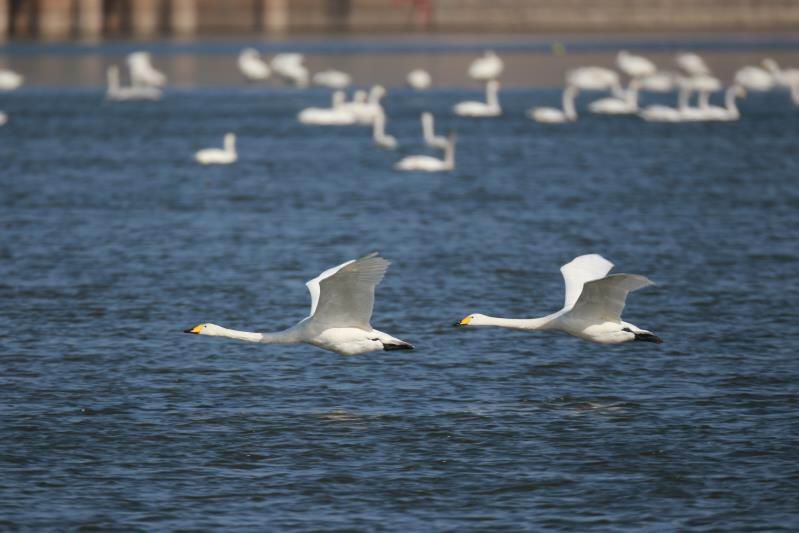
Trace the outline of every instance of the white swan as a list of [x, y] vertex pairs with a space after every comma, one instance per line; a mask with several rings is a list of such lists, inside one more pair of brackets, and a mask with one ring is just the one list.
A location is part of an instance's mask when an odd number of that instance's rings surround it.
[[125, 87], [121, 85], [119, 70], [117, 66], [113, 65], [107, 68], [107, 80], [108, 84], [106, 94], [106, 99], [113, 101], [152, 100], [158, 100], [162, 97], [162, 92], [160, 88], [153, 86], [129, 86]]
[[260, 81], [268, 79], [271, 73], [271, 70], [266, 62], [261, 58], [260, 54], [256, 49], [250, 48], [246, 48], [240, 52], [237, 62], [239, 69], [246, 78], [250, 81]]
[[234, 133], [227, 133], [224, 137], [224, 149], [214, 148], [203, 149], [195, 153], [195, 157], [196, 161], [203, 165], [218, 164], [229, 164], [234, 163], [237, 159], [237, 154], [235, 145], [236, 137]]
[[442, 136], [436, 136], [434, 130], [434, 118], [431, 112], [424, 112], [421, 116], [422, 132], [426, 145], [436, 148], [446, 148], [449, 142], [447, 138]]
[[633, 55], [626, 51], [622, 50], [617, 54], [616, 61], [618, 68], [632, 78], [636, 78], [654, 75], [657, 71], [657, 68], [653, 62], [642, 56]]
[[542, 123], [559, 123], [572, 122], [577, 120], [577, 115], [574, 103], [574, 99], [579, 94], [579, 89], [574, 86], [569, 86], [562, 92], [562, 102], [563, 110], [550, 107], [538, 107], [528, 110], [528, 116], [537, 122]]
[[484, 52], [483, 56], [476, 59], [472, 62], [468, 70], [468, 75], [473, 79], [480, 81], [485, 81], [494, 80], [500, 77], [504, 68], [504, 62], [491, 50]]
[[675, 60], [677, 64], [684, 72], [690, 76], [696, 76], [709, 75], [711, 71], [703, 59], [698, 55], [694, 53], [681, 53], [676, 56]]
[[747, 66], [738, 70], [734, 76], [734, 82], [750, 90], [759, 91], [769, 91], [774, 87], [775, 81], [773, 76], [765, 69], [753, 66]]
[[373, 140], [380, 147], [388, 149], [395, 149], [397, 146], [397, 142], [396, 138], [390, 135], [386, 134], [385, 129], [386, 122], [387, 122], [384, 110], [381, 108], [376, 115], [373, 122]]
[[424, 155], [419, 155], [407, 156], [395, 164], [394, 169], [404, 171], [415, 171], [432, 172], [449, 171], [454, 170], [455, 164], [455, 146], [456, 140], [454, 135], [450, 135], [448, 142], [444, 150], [444, 160], [433, 157]]
[[311, 296], [311, 314], [289, 329], [274, 333], [256, 333], [232, 330], [213, 324], [201, 324], [184, 331], [193, 334], [225, 337], [245, 341], [268, 344], [308, 344], [343, 355], [357, 355], [374, 351], [413, 350], [413, 345], [372, 328], [370, 322], [373, 311], [375, 288], [383, 278], [390, 263], [375, 252], [357, 260], [351, 260], [328, 270], [306, 283]]
[[560, 268], [565, 282], [565, 299], [563, 309], [546, 317], [530, 319], [505, 319], [476, 314], [469, 315], [454, 325], [462, 327], [494, 326], [527, 331], [540, 330], [558, 330], [588, 341], [604, 344], [617, 344], [632, 341], [662, 343], [661, 339], [652, 333], [620, 320], [628, 293], [652, 284], [645, 276], [627, 274], [607, 275], [614, 265], [600, 255], [591, 254], [578, 257]]
[[499, 82], [495, 80], [491, 80], [486, 83], [486, 102], [472, 101], [467, 101], [456, 104], [453, 108], [454, 113], [460, 116], [473, 117], [492, 117], [499, 116], [502, 112], [498, 98]]
[[775, 83], [790, 90], [792, 100], [795, 105], [799, 106], [799, 69], [794, 68], [786, 69], [782, 69], [775, 60], [768, 58], [763, 60], [763, 64], [769, 71], [773, 75]]
[[313, 84], [334, 89], [344, 89], [351, 84], [351, 76], [343, 71], [329, 69], [331, 70], [327, 70], [318, 72], [313, 75], [312, 80]]
[[298, 115], [299, 122], [304, 124], [321, 125], [352, 125], [357, 121], [354, 113], [346, 107], [345, 94], [343, 91], [334, 91], [330, 108], [310, 107], [302, 110]]
[[614, 96], [624, 98], [624, 92], [621, 85], [619, 76], [615, 71], [602, 67], [590, 66], [588, 67], [580, 67], [567, 72], [565, 86], [573, 86], [585, 91], [602, 91], [611, 90]]
[[280, 77], [284, 80], [300, 88], [307, 87], [309, 80], [309, 73], [307, 69], [303, 64], [304, 58], [303, 54], [293, 53], [284, 53], [275, 55], [271, 62], [272, 70]]
[[130, 72], [131, 81], [131, 85], [135, 87], [141, 87], [145, 86], [156, 87], [162, 87], [166, 82], [166, 76], [161, 72], [154, 68], [151, 62], [151, 55], [147, 52], [140, 51], [131, 53], [127, 57], [127, 61]]
[[[356, 121], [361, 124], [372, 124], [377, 114], [382, 111], [382, 107], [379, 101], [385, 96], [386, 92], [384, 87], [380, 85], [375, 85], [370, 90], [367, 98], [365, 102], [361, 101], [354, 101], [344, 105], [345, 107], [355, 115]], [[359, 95], [356, 91], [356, 97]]]
[[610, 97], [600, 99], [589, 104], [589, 111], [596, 114], [620, 115], [633, 114], [638, 113], [638, 93], [640, 86], [640, 78], [633, 78], [629, 84], [624, 98]]
[[740, 119], [740, 113], [735, 103], [736, 97], [746, 97], [746, 90], [741, 86], [736, 84], [727, 88], [725, 95], [725, 107], [713, 106], [708, 106], [702, 110], [705, 115], [705, 120], [712, 121], [735, 121]]
[[407, 78], [407, 84], [412, 88], [416, 90], [423, 90], [427, 89], [431, 86], [432, 80], [430, 74], [426, 71], [422, 69], [415, 69], [408, 73]]
[[22, 84], [24, 80], [23, 76], [13, 71], [9, 70], [0, 70], [0, 90], [5, 91], [10, 91], [19, 88]]

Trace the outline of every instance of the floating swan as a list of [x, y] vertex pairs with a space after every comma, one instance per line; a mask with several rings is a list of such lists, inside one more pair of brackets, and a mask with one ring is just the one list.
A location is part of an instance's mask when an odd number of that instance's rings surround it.
[[569, 86], [563, 91], [562, 98], [562, 102], [563, 110], [550, 107], [538, 107], [528, 110], [528, 115], [537, 122], [542, 123], [559, 123], [572, 122], [577, 120], [577, 116], [574, 101], [579, 92], [578, 88], [574, 86]]
[[397, 141], [396, 138], [385, 133], [386, 118], [385, 111], [381, 108], [376, 115], [373, 122], [373, 140], [379, 147], [390, 149], [395, 149], [397, 145]]
[[9, 91], [14, 90], [20, 87], [24, 81], [24, 77], [17, 73], [10, 70], [0, 70], [0, 90], [5, 91]]
[[131, 53], [127, 57], [127, 61], [130, 73], [132, 87], [162, 87], [166, 82], [166, 76], [161, 72], [154, 68], [151, 62], [151, 55], [147, 52], [140, 51]]
[[442, 136], [436, 136], [434, 132], [434, 118], [431, 112], [424, 112], [421, 116], [422, 132], [426, 145], [436, 148], [446, 148], [449, 142], [447, 138]]
[[486, 83], [486, 102], [470, 101], [460, 102], [453, 107], [453, 111], [459, 116], [474, 117], [493, 117], [501, 115], [501, 109], [498, 98], [499, 82], [495, 80], [491, 80]]
[[284, 80], [298, 87], [302, 88], [307, 87], [309, 80], [309, 73], [307, 69], [303, 64], [304, 58], [303, 54], [291, 53], [283, 53], [277, 55], [272, 59], [271, 66], [273, 71]]
[[[386, 92], [385, 88], [380, 85], [376, 85], [371, 88], [366, 101], [354, 101], [346, 104], [346, 108], [354, 114], [357, 122], [361, 124], [372, 124], [377, 114], [381, 112], [382, 108], [379, 101], [385, 96]], [[355, 96], [358, 96], [357, 91]]]
[[310, 107], [303, 110], [298, 114], [298, 121], [304, 124], [323, 125], [350, 125], [355, 123], [356, 119], [355, 114], [346, 107], [345, 94], [343, 91], [334, 91], [332, 98], [331, 108], [326, 108]]
[[600, 99], [593, 102], [589, 105], [589, 110], [596, 114], [623, 115], [630, 114], [634, 114], [638, 112], [638, 92], [640, 85], [640, 78], [633, 78], [630, 82], [624, 98], [610, 97]]
[[243, 75], [250, 81], [261, 81], [269, 78], [271, 71], [267, 63], [261, 58], [260, 54], [256, 49], [250, 48], [243, 49], [238, 58], [238, 66]]
[[615, 71], [602, 67], [590, 66], [588, 67], [579, 67], [568, 72], [566, 76], [566, 86], [573, 86], [581, 90], [588, 91], [602, 91], [611, 90], [615, 97], [624, 98], [624, 93], [620, 81], [619, 76]]
[[274, 333], [257, 333], [238, 331], [207, 323], [199, 325], [184, 331], [193, 334], [226, 337], [239, 340], [268, 344], [308, 344], [343, 355], [356, 355], [379, 350], [412, 350], [412, 345], [373, 328], [370, 323], [373, 310], [375, 288], [383, 278], [390, 263], [375, 252], [357, 260], [351, 260], [328, 270], [306, 283], [311, 296], [311, 314], [289, 329]]
[[712, 72], [701, 57], [694, 53], [681, 53], [676, 56], [675, 60], [677, 64], [684, 72], [690, 76], [699, 76], [708, 75]]
[[496, 80], [501, 75], [504, 68], [504, 62], [491, 50], [484, 52], [483, 56], [476, 59], [472, 62], [468, 70], [468, 75], [473, 79], [480, 81]]
[[653, 62], [642, 56], [633, 55], [626, 51], [620, 51], [617, 55], [616, 61], [618, 68], [631, 77], [636, 78], [654, 75], [657, 71], [657, 68]]
[[449, 171], [454, 170], [455, 164], [455, 144], [456, 140], [454, 135], [450, 135], [448, 142], [444, 150], [444, 160], [433, 157], [424, 155], [419, 155], [407, 156], [395, 164], [394, 169], [404, 171], [415, 171], [432, 172]]
[[416, 90], [424, 90], [429, 88], [432, 82], [430, 74], [426, 71], [422, 69], [415, 69], [408, 73], [407, 78], [407, 82], [410, 87]]
[[686, 121], [686, 112], [691, 92], [689, 86], [682, 84], [678, 94], [678, 106], [674, 108], [662, 105], [652, 105], [645, 108], [638, 113], [639, 117], [648, 122], [682, 122]]
[[747, 66], [740, 69], [735, 73], [734, 78], [735, 83], [740, 85], [750, 90], [761, 91], [769, 91], [774, 87], [775, 81], [773, 76], [767, 70], [753, 66]]
[[454, 325], [464, 327], [494, 326], [527, 331], [538, 330], [558, 330], [588, 341], [604, 344], [617, 344], [632, 341], [662, 343], [661, 339], [652, 333], [620, 320], [627, 296], [631, 292], [652, 284], [645, 276], [627, 274], [607, 275], [614, 265], [600, 255], [591, 254], [578, 257], [560, 268], [565, 282], [565, 300], [563, 309], [546, 317], [530, 319], [505, 319], [476, 314], [469, 315]]
[[107, 70], [107, 81], [108, 85], [106, 93], [106, 99], [114, 101], [151, 100], [158, 100], [162, 97], [162, 92], [160, 88], [153, 86], [134, 86], [122, 87], [120, 80], [119, 68], [113, 64]]
[[708, 106], [702, 109], [705, 116], [705, 120], [712, 121], [735, 121], [740, 119], [740, 113], [735, 103], [736, 97], [746, 97], [746, 90], [741, 86], [736, 84], [729, 87], [725, 93], [725, 107], [712, 106]]
[[334, 89], [343, 89], [347, 87], [351, 84], [351, 76], [344, 72], [337, 70], [326, 70], [315, 73], [312, 78], [313, 84]]
[[224, 137], [224, 149], [214, 148], [203, 149], [195, 153], [195, 160], [204, 165], [217, 164], [229, 164], [234, 163], [237, 159], [237, 154], [235, 146], [236, 138], [235, 133], [227, 133]]

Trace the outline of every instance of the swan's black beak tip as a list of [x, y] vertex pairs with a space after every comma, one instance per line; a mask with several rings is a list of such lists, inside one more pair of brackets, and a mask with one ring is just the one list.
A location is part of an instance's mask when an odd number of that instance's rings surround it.
[[193, 332], [193, 328], [190, 328], [182, 331], [185, 333], [192, 334], [197, 334], [194, 330]]

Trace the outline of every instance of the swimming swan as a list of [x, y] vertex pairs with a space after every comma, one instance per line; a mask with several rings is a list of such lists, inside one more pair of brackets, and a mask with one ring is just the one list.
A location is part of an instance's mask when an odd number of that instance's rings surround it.
[[705, 120], [712, 121], [735, 121], [740, 119], [740, 113], [735, 103], [736, 97], [746, 97], [746, 90], [741, 86], [736, 84], [729, 87], [725, 93], [725, 107], [713, 106], [708, 106], [702, 109], [705, 115]]
[[639, 78], [633, 78], [630, 82], [624, 98], [608, 97], [597, 100], [589, 104], [589, 111], [596, 114], [621, 115], [630, 114], [634, 114], [638, 112], [638, 93], [641, 83]]
[[323, 125], [350, 125], [355, 123], [356, 119], [355, 114], [347, 108], [345, 100], [346, 96], [343, 91], [334, 91], [332, 98], [331, 108], [310, 107], [302, 110], [298, 115], [299, 122], [304, 124]]
[[160, 100], [162, 93], [160, 88], [153, 86], [122, 86], [120, 81], [119, 68], [114, 65], [107, 68], [107, 81], [108, 85], [106, 93], [106, 99], [114, 101], [151, 100]]
[[268, 79], [271, 73], [271, 70], [266, 62], [261, 58], [260, 54], [256, 49], [250, 48], [243, 49], [238, 58], [238, 65], [240, 70], [247, 80], [252, 81], [259, 81]]
[[273, 333], [255, 333], [232, 330], [208, 323], [198, 325], [184, 331], [193, 334], [226, 337], [245, 341], [268, 344], [308, 344], [343, 355], [356, 355], [379, 350], [412, 350], [412, 345], [372, 328], [370, 322], [373, 310], [375, 288], [383, 278], [390, 263], [375, 252], [356, 260], [351, 260], [328, 270], [306, 283], [311, 296], [311, 314], [289, 329]]
[[131, 85], [135, 87], [149, 86], [152, 87], [160, 87], [166, 84], [166, 77], [164, 74], [153, 67], [150, 54], [147, 52], [139, 51], [131, 53], [127, 57], [127, 61], [130, 71]]
[[573, 122], [578, 118], [574, 104], [574, 100], [580, 90], [575, 86], [569, 86], [563, 91], [562, 100], [563, 110], [550, 107], [539, 107], [528, 110], [528, 114], [534, 121], [541, 123], [558, 123]]
[[387, 123], [385, 112], [381, 109], [377, 114], [373, 122], [373, 140], [380, 147], [388, 149], [395, 149], [397, 146], [397, 142], [396, 138], [390, 135], [386, 134], [385, 129], [386, 121]]
[[495, 80], [491, 80], [486, 83], [486, 102], [470, 101], [460, 102], [453, 107], [454, 113], [460, 116], [475, 117], [494, 117], [501, 114], [501, 109], [498, 98], [499, 82]]
[[9, 70], [0, 70], [0, 90], [5, 91], [10, 91], [19, 88], [22, 84], [24, 80], [23, 76], [13, 71]]
[[530, 319], [512, 319], [498, 318], [477, 314], [470, 314], [454, 326], [494, 326], [528, 331], [537, 330], [559, 330], [582, 339], [603, 344], [618, 344], [630, 341], [639, 341], [661, 343], [661, 339], [652, 333], [620, 320], [628, 293], [652, 284], [646, 277], [629, 274], [608, 274], [614, 265], [600, 255], [592, 254], [578, 257], [560, 268], [565, 282], [565, 299], [563, 309], [546, 317]]
[[203, 149], [195, 153], [195, 160], [204, 165], [215, 164], [229, 164], [234, 163], [237, 159], [237, 154], [235, 146], [236, 138], [235, 133], [227, 133], [224, 137], [224, 149], [214, 148]]
[[449, 171], [454, 170], [455, 164], [455, 146], [456, 138], [451, 134], [444, 150], [444, 160], [425, 155], [417, 155], [407, 156], [395, 164], [394, 169], [404, 171], [415, 171], [432, 172]]
[[424, 112], [421, 116], [422, 132], [426, 145], [436, 148], [446, 148], [449, 141], [446, 137], [435, 135], [434, 126], [434, 116], [429, 112]]

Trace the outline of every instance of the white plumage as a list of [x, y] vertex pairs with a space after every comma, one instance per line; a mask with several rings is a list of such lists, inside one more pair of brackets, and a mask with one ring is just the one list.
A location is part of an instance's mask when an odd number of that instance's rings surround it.
[[224, 137], [224, 149], [214, 148], [203, 149], [195, 153], [195, 157], [196, 161], [203, 165], [218, 164], [233, 164], [237, 159], [237, 154], [235, 146], [236, 137], [234, 133], [227, 133]]

